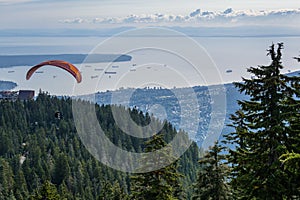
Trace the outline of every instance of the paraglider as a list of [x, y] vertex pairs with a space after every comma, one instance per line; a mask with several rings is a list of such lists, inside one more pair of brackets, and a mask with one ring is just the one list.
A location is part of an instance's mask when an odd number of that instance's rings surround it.
[[60, 60], [50, 60], [41, 63], [34, 66], [30, 69], [28, 71], [26, 75], [26, 79], [29, 80], [33, 73], [41, 67], [46, 66], [44, 65], [49, 65], [58, 67], [65, 70], [71, 74], [77, 81], [79, 83], [81, 82], [82, 78], [80, 71], [72, 64], [68, 62]]
[[54, 115], [55, 118], [59, 120], [62, 119], [62, 113], [60, 111], [56, 111]]

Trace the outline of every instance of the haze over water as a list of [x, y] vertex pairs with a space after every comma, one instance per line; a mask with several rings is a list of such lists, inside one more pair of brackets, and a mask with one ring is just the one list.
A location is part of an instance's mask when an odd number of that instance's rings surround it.
[[[299, 47], [300, 37], [273, 37], [269, 38], [265, 37], [193, 37], [192, 39], [205, 49], [215, 63], [220, 73], [222, 82], [216, 80], [216, 84], [227, 83], [241, 80], [241, 76], [245, 77], [249, 77], [246, 71], [247, 67], [261, 65], [268, 65], [270, 61], [266, 54], [266, 49], [273, 43], [283, 42], [285, 47], [283, 51], [283, 65], [286, 66], [284, 72], [299, 70], [299, 65], [292, 57], [299, 55], [300, 49]], [[88, 54], [100, 43], [106, 40], [106, 37], [0, 37], [0, 55], [18, 55], [55, 54], [71, 54], [78, 53], [83, 54]], [[25, 80], [25, 75], [30, 66], [17, 66], [10, 68], [0, 68], [0, 80], [15, 81], [18, 85], [17, 89], [30, 89], [47, 91], [51, 94], [60, 95], [72, 95], [75, 82], [71, 76], [62, 70], [47, 66], [42, 69], [44, 73], [38, 74], [34, 74], [30, 80]], [[92, 68], [87, 70], [85, 64], [81, 65], [77, 63], [74, 64], [83, 70], [83, 80], [88, 81], [94, 88], [90, 89], [91, 92], [102, 91], [120, 88], [121, 87], [135, 87], [134, 83], [130, 84], [118, 85], [118, 88], [113, 87], [116, 82], [120, 79], [122, 74], [129, 71], [133, 65], [145, 62], [150, 63], [149, 57], [161, 56], [161, 52], [157, 51], [153, 51], [139, 50], [128, 54], [133, 57], [131, 61], [127, 62], [113, 63], [119, 67], [114, 69], [117, 73], [116, 75], [106, 76], [101, 81], [95, 76], [100, 76], [104, 72], [95, 71], [94, 68], [107, 68], [111, 67], [112, 63], [105, 63], [91, 64]], [[169, 82], [174, 81], [174, 86], [179, 87], [186, 87], [180, 83], [176, 83], [165, 70], [164, 66], [166, 62], [172, 63], [176, 64], [173, 57], [164, 56], [161, 63], [152, 66], [144, 66], [145, 70], [140, 72], [139, 76], [153, 76], [153, 82], [158, 79], [157, 74], [160, 74], [161, 78], [167, 80], [169, 76]], [[124, 53], [122, 52], [111, 52], [108, 48], [106, 53]], [[203, 80], [199, 80], [199, 85], [203, 84]], [[195, 84], [197, 86], [197, 80], [193, 80]], [[225, 72], [230, 69], [231, 73]]]

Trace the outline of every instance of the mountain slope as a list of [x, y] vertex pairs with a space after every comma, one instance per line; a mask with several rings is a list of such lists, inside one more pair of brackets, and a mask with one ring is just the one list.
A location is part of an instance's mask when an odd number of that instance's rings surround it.
[[[98, 161], [90, 154], [82, 143], [76, 132], [72, 115], [71, 102], [71, 98], [62, 98], [52, 97], [47, 94], [39, 94], [36, 100], [22, 102], [18, 101], [13, 102], [7, 101], [0, 102], [0, 195], [5, 199], [26, 199], [38, 191], [47, 180], [56, 186], [58, 193], [63, 197], [67, 199], [96, 199], [105, 193], [108, 186], [117, 184], [126, 193], [130, 192], [130, 174], [114, 170], [104, 165]], [[111, 106], [106, 106], [96, 106], [97, 113], [99, 114], [100, 124], [103, 128], [108, 138], [125, 149], [132, 149], [134, 145], [138, 152], [143, 150], [143, 145], [145, 140], [140, 140], [124, 134], [117, 126], [114, 121], [111, 112]], [[186, 176], [182, 185], [190, 186], [195, 179], [198, 157], [198, 150], [197, 145], [193, 144], [188, 150], [180, 159], [180, 172]], [[141, 123], [146, 123], [148, 117], [136, 110], [130, 110], [130, 115]], [[170, 123], [165, 123], [163, 130], [166, 134], [166, 138], [172, 138], [177, 133]], [[59, 110], [62, 114], [62, 119], [55, 118], [55, 114]], [[192, 188], [186, 187], [189, 191]]]

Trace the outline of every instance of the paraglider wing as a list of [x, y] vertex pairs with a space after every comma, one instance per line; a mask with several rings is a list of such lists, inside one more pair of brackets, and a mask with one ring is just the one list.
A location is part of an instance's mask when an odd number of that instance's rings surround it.
[[82, 78], [80, 71], [72, 64], [68, 62], [60, 60], [49, 60], [51, 61], [46, 61], [34, 66], [30, 69], [29, 70], [26, 75], [26, 79], [29, 80], [32, 75], [35, 71], [41, 67], [46, 65], [50, 65], [58, 67], [63, 69], [67, 71], [74, 76], [74, 77], [77, 81], [79, 83], [81, 82]]

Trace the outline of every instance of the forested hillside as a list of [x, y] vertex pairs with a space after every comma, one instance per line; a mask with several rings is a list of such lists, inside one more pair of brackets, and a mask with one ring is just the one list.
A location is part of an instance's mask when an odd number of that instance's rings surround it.
[[[1, 199], [43, 199], [44, 196], [52, 196], [57, 199], [126, 199], [131, 192], [131, 178], [133, 174], [125, 173], [111, 169], [102, 164], [98, 161], [86, 150], [76, 132], [72, 116], [71, 99], [53, 97], [45, 93], [40, 93], [36, 100], [24, 101], [0, 101], [0, 195]], [[107, 135], [115, 144], [119, 144], [124, 148], [132, 148], [131, 145], [135, 145], [137, 151], [143, 151], [145, 146], [145, 140], [134, 138], [123, 133], [117, 127], [113, 119], [110, 106], [100, 106], [96, 105], [97, 114], [101, 126], [105, 131]], [[191, 197], [191, 184], [195, 181], [197, 173], [196, 172], [199, 150], [194, 142], [189, 149], [180, 159], [178, 165], [178, 171], [183, 175], [180, 179], [180, 184], [184, 187], [185, 198]], [[149, 115], [145, 115], [133, 108], [129, 113], [138, 123], [145, 124], [149, 121]], [[161, 132], [166, 141], [171, 138], [177, 133], [170, 123], [165, 123]], [[62, 115], [61, 120], [54, 116], [58, 110]]]

